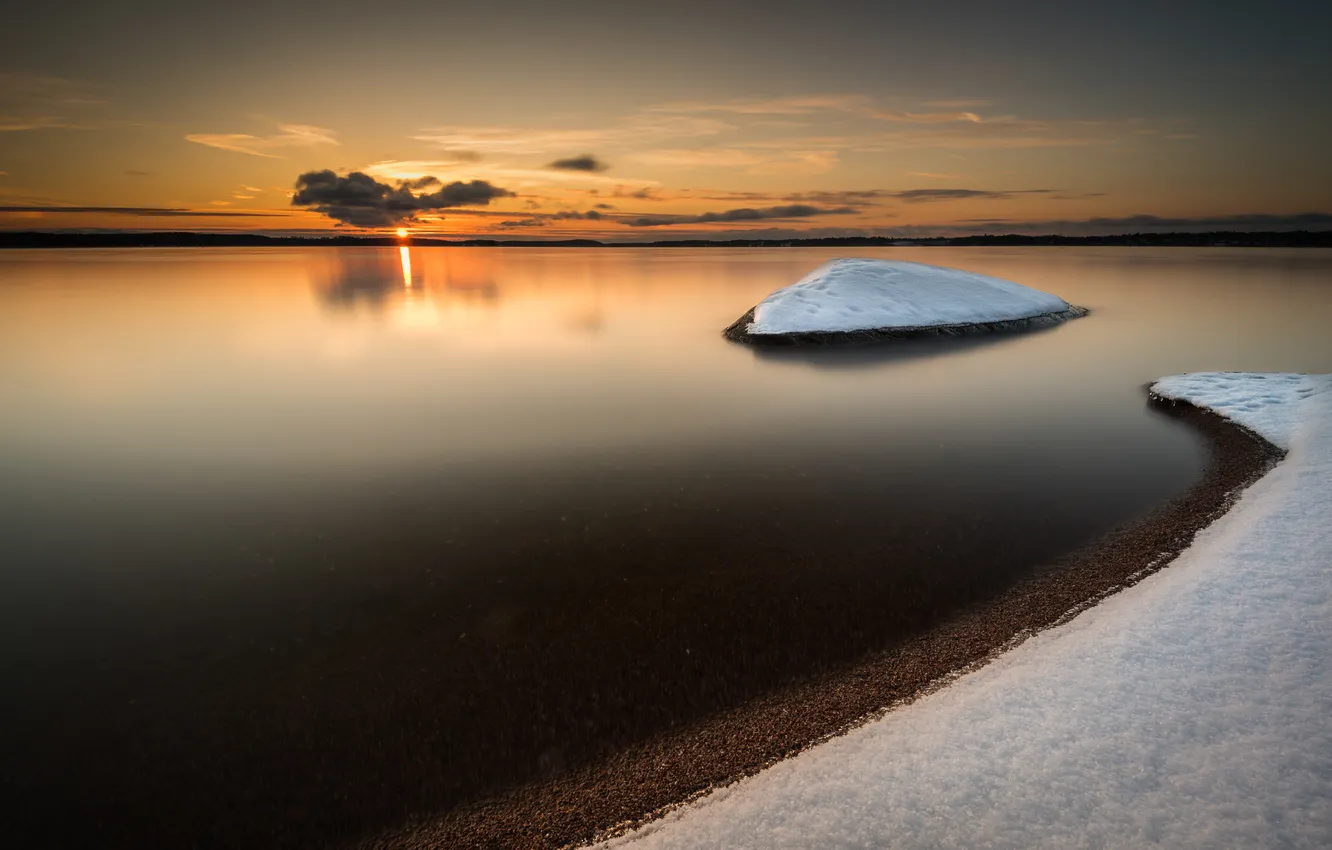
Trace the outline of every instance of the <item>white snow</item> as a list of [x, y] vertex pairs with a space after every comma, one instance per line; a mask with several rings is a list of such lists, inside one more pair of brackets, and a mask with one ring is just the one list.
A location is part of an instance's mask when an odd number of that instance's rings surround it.
[[1129, 848], [1332, 847], [1332, 377], [1214, 373], [1170, 377], [1156, 384], [1158, 393], [1204, 405], [1290, 449], [1278, 467], [1246, 491], [1233, 509], [1203, 532], [1173, 565], [1058, 627], [1037, 635], [998, 659], [925, 698], [682, 809], [609, 845], [647, 848]]
[[1275, 445], [1285, 448], [1289, 446], [1293, 435], [1292, 430], [1302, 419], [1292, 413], [1300, 408], [1297, 403], [1315, 393], [1326, 377], [1294, 374], [1266, 373], [1210, 372], [1172, 376], [1158, 380], [1151, 388], [1156, 395], [1188, 402], [1211, 410], [1253, 431]]
[[827, 262], [796, 283], [773, 292], [756, 306], [749, 334], [771, 334], [913, 328], [996, 322], [1021, 319], [1067, 310], [1070, 306], [1058, 297], [1005, 280], [971, 272], [910, 262], [847, 258]]

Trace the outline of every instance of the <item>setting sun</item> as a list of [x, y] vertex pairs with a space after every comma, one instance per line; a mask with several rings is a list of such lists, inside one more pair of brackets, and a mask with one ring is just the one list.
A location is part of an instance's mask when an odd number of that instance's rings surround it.
[[405, 228], [398, 228], [396, 232], [399, 238], [406, 238], [408, 235], [408, 230]]

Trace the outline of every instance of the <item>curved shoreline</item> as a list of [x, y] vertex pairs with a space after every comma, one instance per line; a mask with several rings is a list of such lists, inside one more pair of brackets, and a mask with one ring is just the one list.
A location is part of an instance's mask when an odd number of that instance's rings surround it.
[[1056, 625], [1165, 566], [1190, 544], [1195, 534], [1228, 509], [1241, 491], [1270, 470], [1284, 453], [1249, 431], [1207, 411], [1149, 394], [1150, 405], [1199, 429], [1205, 438], [1211, 460], [1203, 477], [1178, 499], [1044, 568], [998, 596], [966, 610], [937, 627], [851, 667], [809, 681], [617, 754], [610, 759], [356, 844], [363, 848], [438, 847], [514, 847], [551, 848], [583, 844], [618, 834], [922, 696], [989, 660], [1032, 634]]
[[856, 342], [870, 342], [882, 340], [1008, 332], [1051, 327], [1068, 320], [1086, 316], [1090, 311], [1086, 308], [1071, 305], [1065, 310], [1016, 319], [988, 322], [904, 327], [842, 331], [813, 331], [770, 334], [751, 334], [747, 329], [753, 321], [756, 308], [752, 308], [721, 332], [730, 341], [756, 345], [790, 346], [799, 345], [819, 345]]

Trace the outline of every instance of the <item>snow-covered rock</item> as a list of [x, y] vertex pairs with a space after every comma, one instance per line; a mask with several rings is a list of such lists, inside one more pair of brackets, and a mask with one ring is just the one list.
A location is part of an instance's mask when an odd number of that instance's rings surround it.
[[1332, 493], [1332, 376], [1201, 372], [1162, 379], [1152, 393], [1211, 409], [1289, 450], [1287, 457], [1242, 495], [1233, 509], [1199, 535], [1174, 564], [1060, 626], [1047, 631], [933, 694], [718, 792], [610, 844], [626, 850], [774, 848], [1131, 848], [1332, 848]]
[[877, 333], [896, 336], [935, 332], [964, 332], [968, 329], [991, 330], [1046, 324], [1084, 314], [1085, 310], [1071, 306], [1059, 297], [1006, 280], [966, 271], [903, 261], [849, 258], [826, 262], [798, 282], [773, 292], [728, 331], [728, 336], [751, 339], [811, 335], [861, 335]]

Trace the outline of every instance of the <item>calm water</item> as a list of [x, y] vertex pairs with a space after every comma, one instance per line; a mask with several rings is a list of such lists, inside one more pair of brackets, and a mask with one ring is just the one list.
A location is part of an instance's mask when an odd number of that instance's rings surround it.
[[0, 662], [5, 718], [0, 763], [9, 822], [39, 828], [49, 843], [299, 846], [372, 830], [471, 800], [498, 786], [557, 771], [890, 644], [1182, 492], [1207, 461], [1193, 433], [1145, 407], [1142, 385], [1160, 375], [1200, 369], [1332, 371], [1332, 251], [1072, 249], [861, 249], [850, 253], [950, 265], [1012, 279], [1093, 309], [1093, 316], [1042, 333], [859, 349], [758, 352], [723, 341], [719, 331], [765, 295], [843, 250], [270, 249], [5, 252], [0, 254]]

